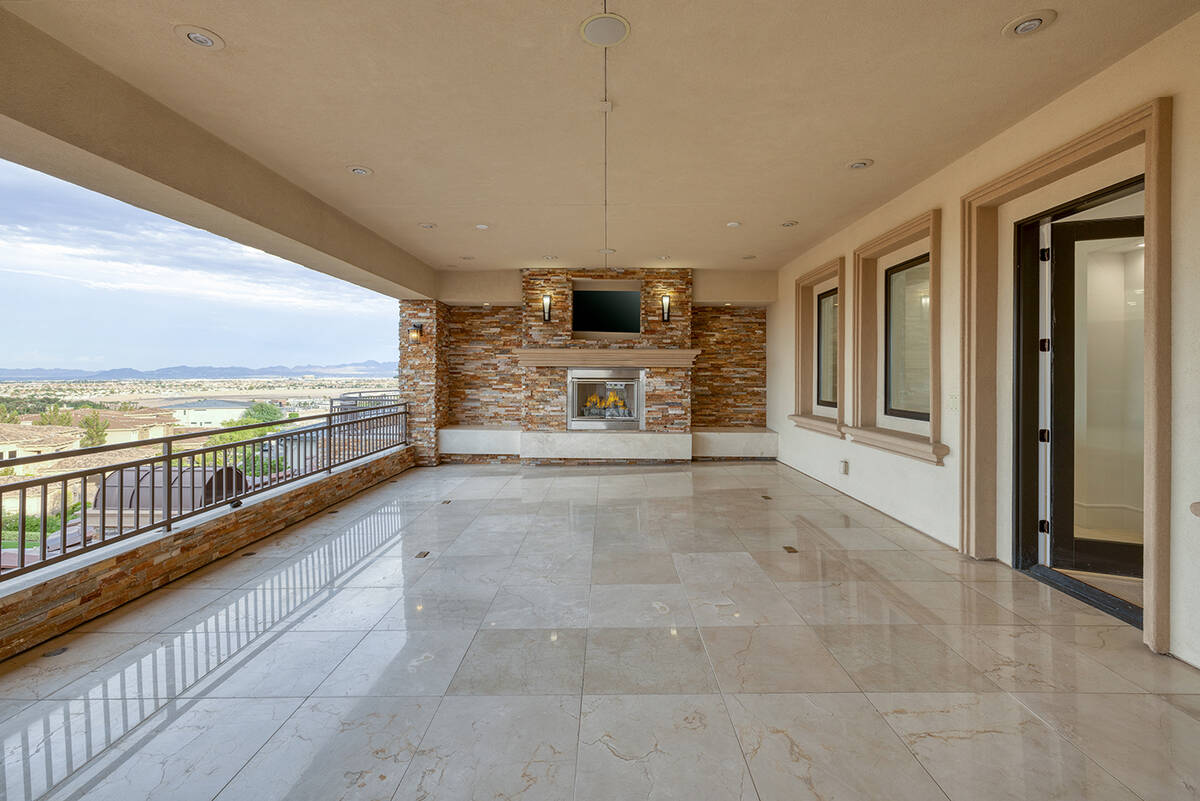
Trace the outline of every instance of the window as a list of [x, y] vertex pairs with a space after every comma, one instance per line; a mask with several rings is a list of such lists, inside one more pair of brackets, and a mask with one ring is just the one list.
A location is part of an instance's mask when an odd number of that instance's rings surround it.
[[940, 210], [934, 209], [900, 224], [858, 247], [854, 253], [853, 292], [847, 329], [852, 368], [844, 391], [852, 407], [844, 414], [854, 422], [842, 428], [855, 443], [942, 466], [949, 449], [941, 440], [940, 313], [939, 309], [941, 248]]
[[816, 301], [816, 405], [832, 408], [837, 408], [837, 395], [838, 313], [838, 291], [836, 287], [818, 295]]
[[885, 414], [908, 419], [930, 421], [930, 347], [931, 341], [930, 254], [924, 254], [887, 269], [884, 276], [885, 306], [885, 383], [884, 406]]
[[8, 454], [8, 458], [13, 459], [17, 458], [17, 451], [15, 450], [11, 450]]
[[796, 360], [796, 412], [788, 417], [798, 427], [843, 439], [843, 404], [838, 400], [844, 383], [841, 372], [844, 361], [844, 336], [839, 329], [844, 323], [840, 307], [840, 289], [845, 283], [845, 258], [838, 257], [821, 265], [797, 278], [795, 286]]

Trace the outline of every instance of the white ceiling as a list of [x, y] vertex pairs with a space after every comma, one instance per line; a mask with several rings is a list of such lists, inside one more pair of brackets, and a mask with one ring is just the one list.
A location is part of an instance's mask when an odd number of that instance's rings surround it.
[[[853, 2], [612, 0], [609, 9], [631, 20], [631, 36], [606, 54], [580, 40], [578, 23], [603, 7], [598, 0], [471, 2], [467, 0], [252, 0], [90, 0], [86, 3], [3, 0], [0, 4], [438, 269], [506, 269], [547, 265], [542, 255], [557, 255], [557, 265], [604, 265], [606, 157], [609, 266], [776, 269], [820, 237], [888, 199], [1195, 11], [1194, 0], [1055, 0], [1057, 23], [1026, 40], [1002, 37], [1003, 24], [1029, 8], [1008, 0], [857, 0]], [[215, 52], [188, 44], [172, 30], [185, 22], [215, 30], [228, 44]], [[602, 101], [606, 69], [610, 101], [606, 152]], [[844, 164], [859, 156], [876, 159], [870, 170], [849, 171]], [[345, 169], [349, 164], [367, 164], [375, 174], [358, 178]]]

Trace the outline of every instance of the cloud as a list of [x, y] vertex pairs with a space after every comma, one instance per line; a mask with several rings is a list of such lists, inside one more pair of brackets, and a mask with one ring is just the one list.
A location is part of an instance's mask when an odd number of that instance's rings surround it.
[[331, 314], [396, 315], [396, 300], [309, 270], [257, 250], [173, 223], [121, 232], [65, 225], [51, 225], [52, 230], [32, 231], [28, 226], [0, 225], [0, 272], [59, 280], [98, 290], [143, 293], [183, 297], [198, 301]]

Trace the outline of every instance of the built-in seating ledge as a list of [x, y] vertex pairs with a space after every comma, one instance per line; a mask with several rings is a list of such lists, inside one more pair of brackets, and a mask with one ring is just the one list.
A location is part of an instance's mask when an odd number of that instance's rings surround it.
[[938, 465], [943, 465], [943, 459], [951, 450], [943, 443], [931, 441], [930, 438], [921, 435], [878, 428], [859, 428], [848, 426], [842, 426], [843, 434], [852, 441], [871, 447]]
[[835, 419], [814, 415], [797, 414], [787, 416], [797, 427], [835, 437], [841, 439], [845, 436], [841, 426]]
[[696, 357], [701, 351], [697, 349], [641, 348], [589, 348], [564, 346], [551, 348], [521, 348], [513, 351], [519, 364], [528, 367], [691, 367]]

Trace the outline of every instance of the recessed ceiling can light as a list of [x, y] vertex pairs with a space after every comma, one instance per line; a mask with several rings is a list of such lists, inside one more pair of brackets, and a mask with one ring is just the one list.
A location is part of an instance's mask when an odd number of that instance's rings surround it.
[[487, 224], [480, 223], [473, 226], [478, 230], [487, 230], [491, 227]]
[[1056, 20], [1057, 12], [1051, 9], [1041, 9], [1027, 13], [1008, 21], [1003, 30], [1003, 34], [1010, 38], [1021, 38], [1029, 36], [1044, 29]]
[[427, 223], [419, 223], [419, 227], [423, 229], [430, 230], [437, 229], [437, 223], [425, 222]]
[[846, 165], [848, 169], [855, 170], [859, 170], [869, 168], [875, 163], [873, 159], [866, 158], [862, 159], [857, 159], [850, 162]]
[[730, 221], [725, 224], [727, 228], [736, 228], [741, 226], [741, 222], [735, 221]]
[[671, 257], [668, 255], [661, 255], [657, 258], [661, 261], [666, 261], [670, 260]]
[[179, 25], [174, 28], [175, 33], [191, 44], [211, 50], [222, 50], [225, 46], [225, 42], [219, 35], [212, 31], [198, 26], [190, 25]]
[[781, 227], [788, 228], [799, 226], [799, 222], [795, 220], [788, 220], [782, 223], [781, 222]]
[[373, 174], [373, 170], [371, 168], [361, 165], [347, 165], [347, 170], [353, 174], [359, 176], [368, 176]]
[[741, 258], [744, 260], [752, 260], [756, 259], [756, 255], [746, 255]]
[[553, 255], [544, 255], [542, 258], [545, 260], [550, 261], [557, 260], [558, 258], [557, 256]]
[[624, 41], [630, 33], [630, 23], [622, 16], [611, 13], [600, 13], [587, 18], [580, 24], [580, 33], [585, 42], [596, 46], [605, 48], [614, 46]]
[[608, 255], [615, 254], [617, 251], [611, 248], [601, 248], [598, 252], [602, 254]]
[[460, 259], [466, 261], [474, 260], [476, 258], [473, 256], [461, 256]]

